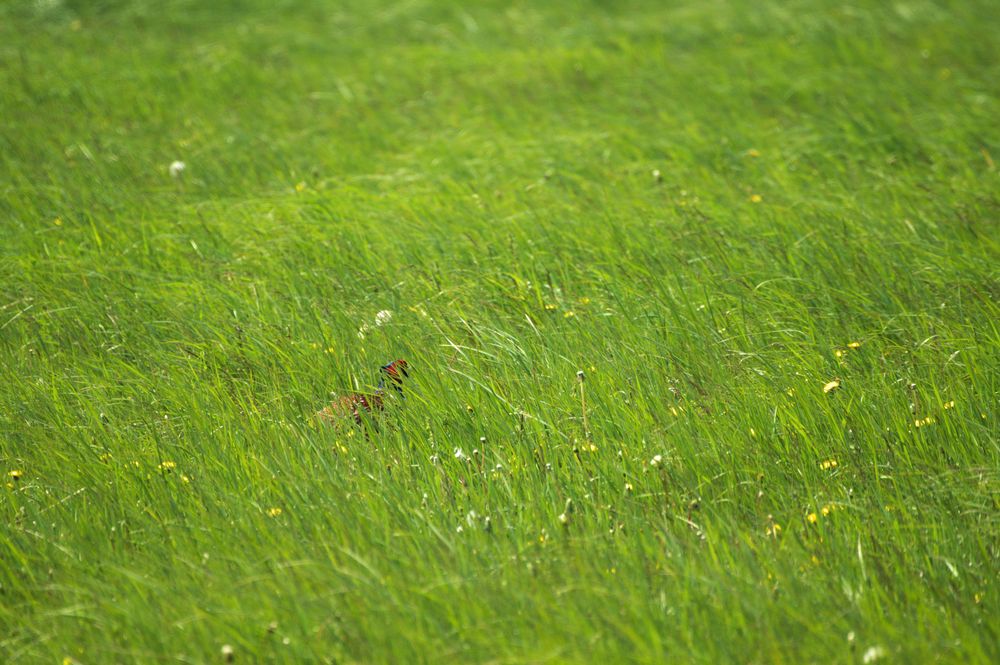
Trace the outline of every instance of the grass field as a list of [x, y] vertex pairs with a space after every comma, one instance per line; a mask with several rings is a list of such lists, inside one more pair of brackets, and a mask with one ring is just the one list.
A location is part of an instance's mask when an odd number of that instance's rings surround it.
[[[7, 0], [0, 4], [0, 630], [2, 663], [421, 662], [984, 663], [1000, 661], [1000, 66], [1000, 15], [993, 1], [489, 2]], [[337, 395], [374, 386], [380, 364], [409, 359], [408, 393], [363, 427], [318, 427], [310, 417]]]

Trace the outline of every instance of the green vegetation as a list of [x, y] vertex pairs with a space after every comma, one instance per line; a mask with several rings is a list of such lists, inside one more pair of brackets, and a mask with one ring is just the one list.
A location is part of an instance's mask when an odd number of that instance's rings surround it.
[[[7, 0], [0, 7], [0, 659], [10, 663], [211, 662], [254, 662], [1000, 662], [1000, 232], [1000, 62], [1000, 18], [993, 1], [823, 2], [396, 2]], [[338, 394], [373, 386], [379, 365], [402, 356], [412, 364], [407, 394], [363, 428], [317, 426], [310, 417]]]

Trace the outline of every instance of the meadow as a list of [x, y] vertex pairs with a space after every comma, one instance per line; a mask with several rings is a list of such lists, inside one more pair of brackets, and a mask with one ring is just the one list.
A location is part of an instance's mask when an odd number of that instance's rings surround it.
[[[411, 662], [987, 663], [1000, 661], [1000, 121], [1000, 14], [991, 0], [665, 2], [652, 0], [515, 2], [236, 0], [5, 0], [0, 8], [0, 662], [16, 663]], [[410, 362], [405, 395], [362, 423], [319, 426], [312, 416], [336, 395], [372, 389], [380, 366], [399, 357]]]

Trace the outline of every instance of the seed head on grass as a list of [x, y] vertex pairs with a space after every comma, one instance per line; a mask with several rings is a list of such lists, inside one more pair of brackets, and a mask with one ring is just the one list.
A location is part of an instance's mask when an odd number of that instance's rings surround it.
[[571, 521], [571, 517], [574, 509], [573, 503], [571, 498], [567, 498], [565, 505], [564, 510], [558, 517], [559, 521], [564, 527], [568, 527]]

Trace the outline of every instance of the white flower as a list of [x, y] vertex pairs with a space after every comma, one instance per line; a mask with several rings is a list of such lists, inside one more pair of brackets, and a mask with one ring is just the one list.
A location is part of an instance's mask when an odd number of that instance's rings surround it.
[[360, 340], [364, 340], [368, 331], [369, 331], [369, 327], [367, 323], [362, 323], [357, 333], [357, 335]]
[[658, 454], [654, 455], [650, 462], [650, 465], [655, 467], [660, 465], [662, 462], [662, 455]]
[[867, 649], [863, 654], [862, 661], [865, 664], [871, 663], [886, 656], [887, 652], [885, 648], [881, 646], [874, 646]]
[[467, 456], [461, 448], [456, 448], [454, 452], [454, 457], [461, 461], [467, 460], [468, 458]]
[[388, 310], [380, 310], [375, 316], [375, 323], [378, 327], [387, 323], [391, 320], [393, 315], [392, 311]]
[[176, 160], [170, 164], [169, 168], [169, 172], [170, 176], [176, 178], [180, 177], [183, 172], [186, 168], [186, 164], [182, 161]]

